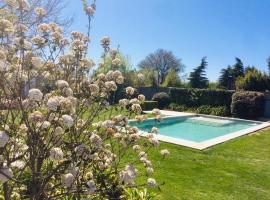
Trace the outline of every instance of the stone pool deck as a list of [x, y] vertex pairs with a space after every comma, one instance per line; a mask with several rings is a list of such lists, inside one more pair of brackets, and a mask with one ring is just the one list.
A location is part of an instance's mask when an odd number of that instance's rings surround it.
[[[162, 115], [165, 116], [193, 116], [197, 114], [191, 113], [182, 112], [170, 111], [164, 110], [160, 110]], [[144, 113], [150, 113], [153, 111], [144, 111]]]

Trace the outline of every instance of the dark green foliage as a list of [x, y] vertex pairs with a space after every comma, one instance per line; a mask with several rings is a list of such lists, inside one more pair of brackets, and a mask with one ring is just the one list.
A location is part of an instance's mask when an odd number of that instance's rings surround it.
[[255, 68], [254, 69], [250, 69], [246, 71], [246, 73], [244, 77], [239, 77], [236, 82], [236, 88], [237, 90], [254, 91], [264, 91], [267, 89], [268, 77]]
[[270, 56], [267, 60], [268, 72], [269, 76], [270, 74]]
[[245, 71], [244, 66], [241, 60], [242, 59], [240, 59], [236, 57], [235, 59], [236, 61], [232, 68], [230, 65], [226, 68], [222, 69], [220, 74], [219, 81], [219, 88], [221, 88], [230, 90], [234, 90], [235, 88], [235, 83], [237, 79], [244, 76]]
[[172, 110], [181, 112], [188, 111], [189, 108], [188, 107], [184, 105], [180, 105], [175, 103], [171, 103], [169, 106], [170, 109]]
[[230, 109], [226, 106], [213, 106], [205, 105], [197, 107], [188, 107], [183, 105], [179, 105], [174, 103], [171, 103], [169, 107], [171, 109], [175, 111], [184, 112], [192, 112], [200, 114], [212, 115], [221, 116], [230, 116]]
[[167, 93], [163, 92], [159, 92], [161, 93], [157, 93], [153, 96], [152, 100], [155, 101], [159, 102], [158, 103], [158, 107], [159, 109], [163, 109], [167, 107], [167, 105], [168, 107], [171, 101], [170, 97]]
[[190, 81], [189, 83], [192, 88], [207, 88], [209, 82], [207, 78], [206, 77], [206, 73], [205, 71], [208, 64], [206, 60], [206, 57], [205, 57], [203, 58], [202, 59], [201, 64], [190, 73], [189, 81]]
[[232, 66], [228, 66], [227, 68], [222, 69], [220, 75], [218, 83], [219, 81], [219, 88], [227, 89], [229, 90], [233, 90], [234, 88], [234, 78], [233, 71], [231, 67]]
[[201, 106], [196, 109], [196, 113], [201, 114], [211, 115], [222, 116], [230, 116], [230, 109], [226, 106], [221, 106], [213, 107], [206, 105], [202, 106]]
[[235, 79], [237, 79], [239, 77], [244, 76], [244, 66], [242, 61], [240, 60], [242, 59], [240, 59], [236, 57], [236, 59], [235, 57], [236, 62], [233, 67], [233, 74]]
[[200, 89], [176, 88], [172, 88], [170, 91], [170, 95], [172, 103], [176, 103], [180, 105], [184, 105], [190, 107], [198, 107], [203, 105], [218, 106], [225, 106], [230, 107], [231, 103], [231, 99], [233, 92], [234, 91], [216, 90]]
[[232, 116], [241, 118], [250, 119], [255, 119], [258, 117], [262, 116], [264, 111], [264, 94], [259, 92], [241, 91], [243, 92], [237, 92], [232, 96], [232, 100], [231, 109]]
[[158, 108], [158, 102], [156, 101], [145, 101], [142, 105], [142, 109], [145, 111], [153, 110], [154, 108]]

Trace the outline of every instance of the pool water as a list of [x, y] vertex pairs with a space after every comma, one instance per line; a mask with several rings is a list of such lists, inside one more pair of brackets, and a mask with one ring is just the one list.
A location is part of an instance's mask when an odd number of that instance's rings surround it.
[[158, 133], [161, 135], [187, 140], [195, 142], [201, 142], [229, 134], [235, 132], [249, 128], [255, 126], [259, 124], [251, 121], [239, 120], [224, 120], [223, 118], [217, 119], [219, 118], [197, 117], [173, 117], [165, 118], [160, 122], [155, 121], [157, 120], [152, 119], [146, 120], [140, 123], [131, 120], [130, 125], [136, 126], [143, 131], [150, 132], [153, 126], [158, 128]]

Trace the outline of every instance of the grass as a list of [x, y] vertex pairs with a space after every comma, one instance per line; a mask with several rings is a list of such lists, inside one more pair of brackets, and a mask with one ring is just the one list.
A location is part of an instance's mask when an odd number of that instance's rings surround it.
[[[156, 199], [161, 200], [261, 200], [270, 199], [270, 129], [262, 131], [226, 142], [202, 151], [196, 150], [162, 142], [158, 148], [152, 150], [148, 155], [154, 165], [155, 171], [154, 177], [159, 183], [166, 182], [160, 187], [162, 191], [154, 190], [158, 195]], [[159, 150], [166, 148], [172, 153], [169, 157], [162, 161]], [[114, 110], [114, 114], [118, 113]], [[132, 157], [132, 160], [137, 158]]]
[[179, 146], [165, 143], [161, 143], [159, 149], [168, 148], [172, 154], [164, 161], [160, 161], [159, 151], [153, 150], [150, 155], [155, 167], [155, 178], [160, 182], [166, 181], [162, 187], [160, 192], [156, 191], [158, 194], [157, 199], [164, 200], [170, 199], [189, 200], [249, 200], [247, 199], [256, 200], [270, 199], [270, 130], [264, 130], [251, 135], [242, 137], [219, 145], [203, 151], [194, 150]]

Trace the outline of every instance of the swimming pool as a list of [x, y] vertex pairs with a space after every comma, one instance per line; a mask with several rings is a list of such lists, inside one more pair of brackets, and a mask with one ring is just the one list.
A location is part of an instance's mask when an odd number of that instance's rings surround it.
[[237, 137], [250, 133], [265, 127], [269, 126], [269, 123], [264, 123], [256, 121], [243, 120], [227, 118], [215, 117], [199, 115], [189, 116], [166, 117], [160, 122], [155, 121], [157, 120], [151, 119], [145, 120], [144, 122], [138, 123], [134, 121], [130, 121], [130, 125], [138, 127], [141, 131], [146, 132], [150, 132], [152, 127], [157, 127], [159, 132], [158, 139], [168, 142], [182, 145], [198, 149], [203, 149], [214, 145], [228, 140]]

